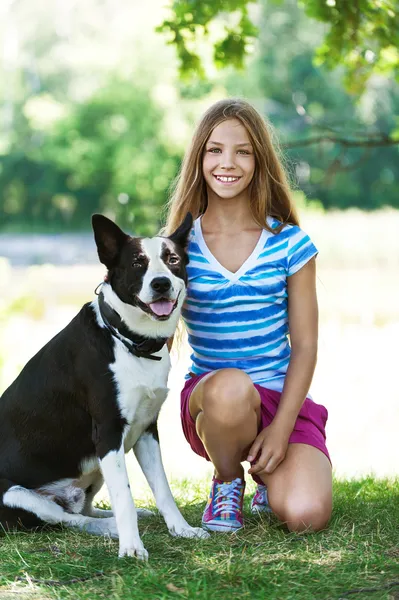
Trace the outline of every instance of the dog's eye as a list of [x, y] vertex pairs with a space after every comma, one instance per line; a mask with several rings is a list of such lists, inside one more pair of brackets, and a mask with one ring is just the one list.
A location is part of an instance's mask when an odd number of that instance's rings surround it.
[[170, 264], [174, 265], [179, 263], [179, 257], [175, 255], [170, 255], [168, 259], [169, 264]]

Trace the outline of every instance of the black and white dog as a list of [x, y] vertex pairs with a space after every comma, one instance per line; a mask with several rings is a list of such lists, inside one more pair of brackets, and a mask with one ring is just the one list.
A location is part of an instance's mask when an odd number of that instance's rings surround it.
[[[192, 223], [190, 214], [171, 237], [131, 238], [105, 216], [94, 215], [92, 221], [99, 259], [108, 269], [107, 281], [102, 285], [98, 299], [85, 305], [74, 319], [30, 360], [17, 378], [0, 399], [0, 524], [7, 529], [17, 526], [36, 527], [44, 522], [77, 527], [90, 533], [119, 537], [119, 556], [135, 556], [144, 560], [149, 556], [139, 536], [137, 514], [130, 490], [124, 455], [132, 448], [153, 492], [157, 505], [172, 535], [187, 537], [207, 537], [206, 531], [189, 526], [175, 505], [163, 468], [157, 432], [157, 417], [167, 394], [167, 380], [170, 362], [166, 341], [174, 334], [185, 295], [187, 258], [185, 248]], [[113, 512], [92, 508], [92, 502], [105, 480], [109, 491]]]

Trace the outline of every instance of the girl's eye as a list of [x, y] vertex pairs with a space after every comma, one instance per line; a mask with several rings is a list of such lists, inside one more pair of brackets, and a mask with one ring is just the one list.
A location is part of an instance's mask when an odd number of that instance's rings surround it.
[[[209, 147], [208, 152], [213, 153], [221, 153], [221, 149], [219, 148], [210, 148]], [[250, 152], [249, 152], [245, 150], [239, 150], [238, 153], [240, 153], [244, 155], [250, 155]]]
[[173, 255], [171, 255], [168, 260], [169, 264], [174, 265], [179, 263], [179, 258], [177, 256]]

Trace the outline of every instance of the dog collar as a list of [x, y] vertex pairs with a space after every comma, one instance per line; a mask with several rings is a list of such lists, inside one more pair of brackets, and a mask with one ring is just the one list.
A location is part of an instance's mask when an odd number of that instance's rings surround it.
[[98, 296], [98, 302], [100, 313], [106, 327], [112, 335], [118, 338], [133, 355], [159, 361], [163, 358], [152, 354], [158, 352], [165, 344], [168, 338], [151, 338], [139, 335], [132, 332], [126, 326], [118, 313], [105, 301], [103, 293], [101, 291]]

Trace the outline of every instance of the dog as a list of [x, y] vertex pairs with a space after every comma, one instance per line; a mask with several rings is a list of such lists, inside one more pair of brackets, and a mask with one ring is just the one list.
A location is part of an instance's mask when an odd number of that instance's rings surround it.
[[[166, 342], [174, 334], [186, 292], [188, 259], [185, 250], [193, 218], [189, 213], [180, 227], [169, 237], [142, 238], [128, 236], [114, 222], [98, 213], [91, 218], [100, 262], [107, 268], [107, 275], [96, 300], [84, 305], [75, 318], [31, 359], [0, 399], [0, 524], [6, 529], [22, 526], [32, 528], [48, 523], [76, 527], [89, 533], [119, 538], [119, 555], [147, 560], [148, 554], [140, 538], [135, 507], [130, 489], [124, 454], [132, 448], [154, 495], [157, 506], [173, 536], [192, 537], [208, 537], [204, 529], [189, 527], [175, 504], [163, 468], [157, 431], [157, 417], [168, 392], [167, 383], [170, 361]], [[109, 491], [113, 511], [102, 511], [91, 506], [104, 481]]]

